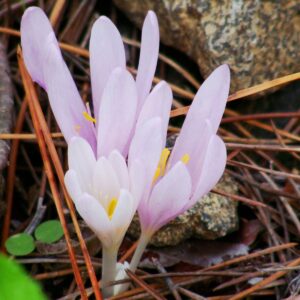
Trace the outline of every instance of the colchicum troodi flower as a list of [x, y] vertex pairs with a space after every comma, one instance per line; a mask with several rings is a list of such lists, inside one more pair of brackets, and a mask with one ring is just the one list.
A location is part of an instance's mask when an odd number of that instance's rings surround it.
[[[190, 108], [171, 154], [167, 148], [163, 148], [165, 143], [153, 145], [153, 153], [161, 152], [159, 162], [155, 159], [143, 160], [143, 145], [136, 145], [134, 151], [129, 152], [129, 168], [132, 160], [140, 159], [143, 163], [143, 169], [152, 171], [145, 175], [144, 186], [138, 209], [142, 232], [138, 247], [131, 263], [131, 270], [135, 269], [149, 240], [157, 230], [193, 205], [213, 188], [223, 174], [226, 163], [226, 149], [222, 140], [216, 135], [225, 107], [228, 96], [230, 83], [230, 73], [227, 65], [222, 65], [213, 72], [205, 81], [197, 93]], [[166, 133], [164, 128], [160, 134], [163, 141]], [[166, 122], [167, 115], [162, 116], [162, 121]], [[133, 184], [140, 184], [138, 181]]]
[[114, 280], [117, 274], [117, 256], [118, 250], [128, 227], [136, 210], [137, 204], [137, 198], [133, 197], [129, 190], [129, 175], [127, 166], [124, 157], [117, 150], [113, 150], [108, 157], [101, 156], [96, 160], [95, 156], [91, 147], [83, 138], [77, 137], [73, 137], [70, 142], [68, 148], [68, 155], [69, 169], [65, 176], [65, 183], [70, 195], [74, 202], [78, 211], [82, 217], [99, 238], [103, 244], [102, 254], [103, 252], [102, 281], [104, 284], [110, 280]]
[[[103, 248], [102, 283], [126, 277], [126, 267], [134, 271], [148, 242], [155, 232], [168, 222], [192, 206], [198, 200], [212, 189], [223, 173], [226, 162], [226, 149], [222, 140], [216, 135], [224, 110], [229, 91], [230, 75], [228, 66], [224, 65], [216, 69], [203, 84], [197, 93], [185, 120], [179, 136], [171, 153], [165, 146], [170, 111], [173, 98], [171, 88], [163, 80], [150, 91], [158, 57], [159, 35], [157, 19], [153, 12], [148, 13], [143, 25], [140, 57], [136, 79], [126, 69], [124, 46], [120, 35], [113, 23], [106, 17], [100, 17], [93, 25], [90, 42], [90, 64], [92, 95], [93, 102], [84, 104], [68, 69], [63, 59], [56, 39], [48, 19], [41, 9], [33, 7], [26, 10], [21, 23], [21, 39], [25, 64], [33, 80], [43, 87], [47, 92], [55, 118], [68, 144], [68, 155], [69, 169], [65, 176], [66, 187], [76, 206], [77, 211], [102, 242]], [[137, 249], [130, 264], [117, 264], [117, 252], [137, 208], [142, 231]], [[126, 289], [128, 285], [123, 285], [105, 289], [105, 294], [108, 296]]]
[[[121, 36], [113, 23], [106, 17], [101, 17], [93, 24], [90, 42], [90, 61], [91, 81], [93, 100], [93, 116], [89, 104], [84, 104], [68, 69], [61, 55], [55, 35], [47, 17], [39, 7], [30, 7], [24, 13], [21, 23], [21, 42], [25, 64], [33, 80], [39, 84], [47, 91], [51, 107], [61, 130], [68, 143], [73, 136], [80, 136], [87, 140], [97, 155], [107, 155], [113, 143], [123, 155], [127, 155], [129, 141], [133, 133], [132, 129], [137, 116], [150, 91], [158, 57], [159, 39], [158, 23], [154, 13], [150, 11], [147, 15], [143, 26], [140, 58], [137, 72], [136, 81], [126, 69], [125, 51]], [[101, 124], [97, 124], [97, 120], [101, 120]]]
[[[93, 102], [84, 104], [61, 54], [55, 35], [48, 19], [42, 10], [36, 7], [32, 7], [27, 9], [22, 18], [21, 25], [21, 38], [24, 60], [32, 79], [44, 88], [48, 95], [52, 109], [58, 124], [68, 144], [68, 153], [69, 169], [65, 177], [66, 186], [74, 202], [79, 213], [103, 243], [103, 251], [102, 284], [115, 279], [118, 273], [116, 262], [118, 249], [137, 207], [141, 192], [139, 186], [131, 188], [130, 177], [137, 175], [135, 171], [142, 164], [137, 160], [133, 160], [132, 167], [133, 175], [129, 174], [126, 159], [137, 120], [141, 108], [145, 102], [153, 102], [154, 98], [165, 98], [165, 93], [170, 90], [166, 83], [161, 81], [149, 95], [158, 58], [159, 36], [157, 19], [153, 12], [149, 12], [145, 20], [142, 32], [142, 39], [140, 57], [136, 80], [132, 76], [126, 69], [125, 51], [121, 36], [112, 22], [107, 17], [100, 17], [93, 26], [91, 34], [90, 47], [91, 82]], [[143, 111], [144, 124], [141, 129], [156, 118], [160, 111]], [[172, 99], [168, 98], [160, 108], [164, 111], [169, 111]], [[107, 289], [107, 294], [111, 294], [111, 290]], [[136, 137], [135, 142], [139, 143]]]

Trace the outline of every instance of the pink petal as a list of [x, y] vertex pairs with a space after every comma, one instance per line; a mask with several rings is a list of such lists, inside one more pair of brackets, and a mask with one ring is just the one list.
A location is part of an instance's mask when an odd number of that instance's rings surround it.
[[[42, 65], [43, 66], [45, 51], [45, 46], [47, 42], [49, 35], [55, 36], [51, 25], [48, 19], [43, 10], [37, 7], [29, 7], [24, 13], [22, 17], [21, 24], [21, 42], [25, 64], [27, 69], [33, 80], [44, 88], [45, 88], [45, 84]], [[57, 45], [55, 37], [53, 39]]]
[[162, 136], [166, 138], [168, 126], [171, 106], [173, 97], [171, 89], [169, 85], [164, 81], [160, 81], [162, 82], [158, 83], [147, 97], [139, 115], [136, 127], [140, 127], [143, 123], [152, 118], [156, 117], [160, 117], [162, 121]]
[[137, 159], [135, 159], [131, 164], [129, 176], [130, 176], [130, 190], [132, 194], [135, 201], [135, 209], [137, 208], [142, 198], [143, 194], [145, 190], [145, 174], [144, 165]]
[[192, 199], [188, 206], [191, 207], [197, 201], [202, 197], [208, 193], [217, 183], [221, 177], [225, 169], [227, 156], [226, 147], [224, 143], [220, 137], [216, 135], [214, 135], [209, 142], [208, 148], [205, 157], [199, 180], [195, 191]]
[[47, 55], [43, 62], [44, 79], [51, 107], [55, 116], [57, 122], [67, 142], [69, 143], [71, 138], [75, 136], [81, 136], [89, 142], [93, 149], [95, 149], [96, 143], [93, 124], [84, 118], [83, 113], [86, 109], [79, 94], [71, 75], [61, 55], [59, 48], [53, 43], [49, 42], [47, 46]]
[[125, 150], [132, 130], [135, 119], [137, 100], [136, 88], [134, 80], [128, 71], [117, 68], [112, 73], [108, 81], [103, 93], [98, 119], [98, 156], [107, 155], [114, 149], [118, 150], [120, 153], [125, 154]]
[[144, 168], [145, 180], [145, 184], [144, 195], [148, 195], [153, 179], [160, 157], [163, 145], [162, 143], [161, 128], [161, 119], [157, 117], [152, 119], [151, 119], [145, 123], [139, 128], [137, 128], [136, 132], [133, 138], [130, 146], [128, 159], [129, 171], [133, 167], [133, 163], [136, 159], [140, 161]]
[[106, 212], [99, 202], [95, 198], [88, 194], [84, 194], [76, 203], [76, 208], [78, 212], [87, 224], [93, 231], [98, 237], [100, 239], [104, 246], [108, 247], [112, 245], [114, 237], [113, 233], [113, 229], [110, 221]]
[[65, 175], [64, 180], [67, 190], [72, 200], [76, 203], [81, 196], [82, 196], [83, 192], [80, 186], [80, 183], [77, 175], [75, 171], [73, 170], [68, 170]]
[[75, 171], [82, 190], [82, 191], [86, 192], [91, 191], [92, 177], [92, 171], [96, 163], [95, 157], [93, 152], [89, 144], [82, 138], [75, 137], [71, 139], [68, 148], [68, 159], [69, 169]]
[[191, 107], [186, 118], [187, 126], [191, 126], [190, 125], [194, 118], [205, 119], [209, 119], [212, 125], [213, 132], [216, 133], [223, 115], [225, 108], [229, 92], [230, 84], [230, 70], [228, 65], [221, 65], [213, 71], [210, 75], [204, 82], [196, 94]]
[[125, 52], [123, 43], [119, 32], [113, 23], [106, 17], [102, 16], [93, 25], [91, 34], [89, 50], [90, 48], [90, 59], [91, 81], [93, 98], [93, 102], [95, 115], [98, 114], [104, 88], [111, 73], [115, 68], [120, 67], [125, 70], [126, 66]]
[[202, 164], [204, 155], [211, 137], [217, 131], [224, 111], [229, 90], [230, 78], [229, 69], [227, 65], [222, 65], [215, 70], [206, 80], [200, 88], [195, 98], [187, 115], [179, 136], [174, 146], [170, 159], [170, 165], [175, 164], [183, 155], [187, 154], [191, 157], [188, 166], [191, 173], [193, 184], [197, 181]]
[[111, 152], [108, 158], [108, 159], [118, 178], [119, 184], [121, 188], [125, 189], [129, 189], [129, 177], [127, 165], [125, 160], [123, 156], [116, 150], [115, 150]]
[[137, 86], [139, 103], [138, 106], [138, 111], [140, 110], [150, 90], [152, 85], [152, 81], [154, 76], [158, 58], [159, 48], [159, 31], [157, 17], [153, 11], [149, 11], [145, 19], [142, 30], [142, 35], [140, 56], [136, 80]]
[[152, 192], [148, 201], [145, 202], [145, 206], [139, 206], [139, 213], [141, 224], [143, 230], [157, 230], [183, 211], [182, 209], [188, 201], [191, 193], [191, 179], [188, 171], [186, 167], [182, 162], [178, 162], [158, 183], [154, 185]]
[[187, 167], [190, 173], [192, 179], [193, 189], [198, 181], [206, 151], [209, 141], [213, 134], [210, 122], [207, 120], [195, 119], [190, 128], [188, 128], [184, 125], [177, 139], [168, 164], [170, 168], [172, 166], [182, 159], [183, 156], [187, 154], [190, 158], [187, 164]]

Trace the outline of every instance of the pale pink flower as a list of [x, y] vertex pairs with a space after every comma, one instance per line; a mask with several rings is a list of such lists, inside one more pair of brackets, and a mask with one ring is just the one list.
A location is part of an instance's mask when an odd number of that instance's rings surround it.
[[93, 25], [90, 42], [90, 63], [94, 118], [91, 114], [90, 106], [85, 106], [68, 69], [63, 59], [53, 30], [47, 17], [39, 7], [30, 7], [24, 13], [21, 23], [21, 40], [25, 64], [33, 80], [43, 87], [47, 92], [54, 115], [67, 143], [75, 136], [80, 136], [88, 141], [97, 156], [107, 155], [115, 149], [126, 156], [138, 114], [150, 91], [158, 57], [159, 39], [159, 33], [156, 15], [149, 11], [143, 25], [140, 57], [136, 81], [126, 69], [125, 51], [121, 36], [113, 23], [107, 17], [100, 17]]
[[[139, 138], [140, 129], [137, 125], [136, 135], [132, 142], [129, 152], [128, 163], [131, 169], [131, 162], [138, 160], [142, 162], [141, 169], [146, 170], [143, 183], [139, 182], [138, 173], [132, 184], [144, 185], [138, 209], [142, 231], [146, 234], [151, 235], [160, 228], [174, 218], [188, 209], [213, 188], [223, 173], [226, 162], [226, 149], [223, 141], [216, 135], [225, 107], [228, 96], [230, 83], [230, 73], [227, 65], [222, 65], [215, 70], [206, 80], [200, 88], [195, 97], [187, 115], [179, 136], [169, 157], [169, 150], [163, 149], [166, 130], [165, 125], [168, 121], [168, 112], [160, 113], [160, 122], [165, 124], [161, 127], [161, 143], [152, 144], [151, 154], [144, 147], [149, 137], [143, 132]], [[138, 123], [143, 123], [144, 110], [151, 111], [147, 102], [141, 112]], [[158, 164], [158, 153], [162, 153]], [[157, 104], [153, 104], [153, 110]]]

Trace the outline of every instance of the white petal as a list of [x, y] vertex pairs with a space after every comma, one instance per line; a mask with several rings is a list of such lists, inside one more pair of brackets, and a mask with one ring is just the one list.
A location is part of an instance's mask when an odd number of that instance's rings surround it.
[[105, 157], [101, 157], [97, 162], [94, 169], [93, 178], [93, 195], [97, 198], [106, 210], [112, 198], [119, 198], [120, 186], [116, 173], [110, 163]]
[[115, 150], [111, 152], [108, 159], [116, 174], [118, 178], [119, 183], [121, 188], [128, 189], [129, 189], [129, 177], [127, 165], [125, 160], [123, 156], [116, 150]]
[[[144, 228], [149, 226], [157, 230], [168, 222], [176, 216], [180, 214], [188, 201], [191, 193], [191, 179], [188, 171], [186, 167], [182, 162], [178, 162], [158, 183], [154, 185], [151, 195], [148, 201], [148, 206], [149, 212], [147, 217], [145, 220], [141, 219], [141, 225], [142, 223]], [[140, 217], [144, 217], [142, 213], [139, 209]]]
[[220, 137], [215, 134], [211, 139], [206, 153], [200, 177], [194, 194], [191, 202], [189, 205], [190, 208], [197, 201], [202, 197], [208, 193], [217, 183], [221, 177], [225, 169], [227, 156], [226, 147], [224, 143]]
[[68, 160], [69, 168], [75, 171], [77, 175], [81, 188], [83, 192], [91, 192], [92, 185], [92, 170], [94, 169], [96, 162], [93, 150], [87, 142], [81, 138], [75, 137], [71, 139], [68, 148]]
[[173, 97], [171, 89], [169, 85], [165, 81], [161, 81], [161, 82], [157, 84], [151, 92], [146, 99], [139, 116], [136, 127], [140, 127], [140, 126], [150, 119], [156, 117], [160, 117], [162, 121], [162, 136], [166, 138], [168, 126], [171, 106]]
[[140, 56], [136, 80], [138, 92], [138, 97], [139, 101], [138, 110], [140, 110], [151, 88], [152, 82], [154, 76], [158, 58], [159, 46], [159, 31], [157, 17], [153, 11], [149, 11], [145, 19], [142, 30], [142, 35]]
[[78, 212], [87, 224], [95, 233], [104, 245], [104, 246], [108, 247], [112, 245], [114, 239], [112, 226], [110, 221], [106, 212], [99, 202], [95, 198], [88, 194], [84, 194], [76, 203], [76, 208]]
[[112, 225], [114, 229], [114, 243], [118, 245], [120, 243], [121, 243], [126, 232], [132, 219], [135, 212], [134, 207], [134, 201], [132, 195], [126, 190], [122, 189], [120, 192], [120, 195], [114, 212], [111, 221]]
[[76, 202], [82, 195], [82, 189], [81, 189], [77, 174], [76, 173], [74, 170], [68, 170], [65, 175], [64, 180], [67, 190], [72, 200], [76, 203]]
[[98, 156], [104, 155], [108, 156], [111, 151], [115, 149], [124, 155], [126, 155], [125, 150], [132, 132], [135, 120], [137, 100], [136, 86], [133, 78], [128, 71], [118, 68], [113, 71], [104, 90], [101, 102], [98, 119]]
[[89, 50], [90, 48], [90, 59], [91, 79], [94, 109], [95, 115], [98, 114], [103, 91], [109, 77], [111, 73], [115, 68], [120, 67], [125, 70], [126, 66], [126, 63], [124, 46], [120, 34], [114, 24], [106, 17], [102, 16], [93, 25], [91, 34]]

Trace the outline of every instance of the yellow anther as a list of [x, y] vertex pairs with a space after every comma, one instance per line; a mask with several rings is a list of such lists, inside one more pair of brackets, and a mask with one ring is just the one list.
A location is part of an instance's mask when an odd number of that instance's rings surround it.
[[111, 220], [115, 210], [118, 200], [118, 199], [114, 197], [114, 198], [111, 199], [108, 206], [107, 211], [109, 219]]
[[164, 148], [162, 151], [159, 163], [159, 167], [161, 168], [161, 174], [162, 176], [165, 172], [166, 167], [168, 159], [170, 154], [170, 150], [168, 148]]
[[168, 158], [170, 154], [170, 150], [166, 148], [165, 147], [162, 151], [158, 165], [157, 169], [156, 170], [153, 178], [153, 182], [155, 182], [159, 177], [164, 175], [168, 159]]
[[85, 111], [82, 113], [84, 117], [86, 120], [91, 122], [96, 123], [96, 119], [94, 118]]
[[181, 161], [185, 164], [187, 164], [189, 162], [190, 158], [190, 156], [188, 154], [184, 154], [181, 159]]
[[157, 167], [153, 178], [153, 182], [155, 182], [161, 174], [161, 169], [158, 167]]

